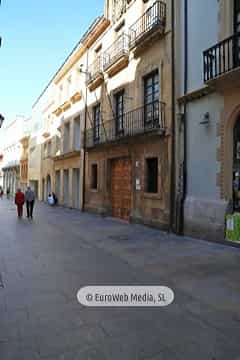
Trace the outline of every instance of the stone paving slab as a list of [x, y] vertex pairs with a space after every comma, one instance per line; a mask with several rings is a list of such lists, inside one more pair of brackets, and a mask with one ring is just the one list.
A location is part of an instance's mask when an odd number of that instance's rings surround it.
[[[238, 360], [240, 353], [239, 331], [240, 327], [240, 249], [220, 245], [173, 235], [139, 225], [129, 225], [120, 221], [62, 208], [51, 208], [43, 204], [37, 204], [33, 222], [24, 219], [20, 221], [16, 218], [16, 212], [12, 202], [5, 200], [0, 202], [0, 272], [4, 286], [0, 288], [0, 360], [87, 360], [123, 360], [201, 360]], [[87, 308], [80, 305], [77, 301], [76, 295], [79, 288], [86, 285], [164, 285], [172, 287], [175, 293], [175, 302], [167, 308]]]

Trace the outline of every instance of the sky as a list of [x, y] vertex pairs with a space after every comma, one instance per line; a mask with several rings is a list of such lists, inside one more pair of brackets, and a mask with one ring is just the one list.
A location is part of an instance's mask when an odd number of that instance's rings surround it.
[[104, 7], [104, 0], [70, 0], [66, 1], [60, 0], [43, 0], [39, 1], [33, 0], [2, 0], [0, 8], [0, 35], [2, 38], [2, 46], [0, 49], [0, 113], [5, 117], [6, 123], [11, 122], [19, 113], [30, 117], [32, 105], [79, 40], [91, 23], [97, 16], [102, 15]]

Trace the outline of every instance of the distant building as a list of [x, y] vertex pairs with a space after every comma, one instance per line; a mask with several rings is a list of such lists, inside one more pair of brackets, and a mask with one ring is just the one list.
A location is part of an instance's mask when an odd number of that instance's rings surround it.
[[25, 190], [28, 185], [28, 178], [29, 158], [29, 142], [31, 126], [31, 118], [29, 118], [24, 120], [23, 125], [23, 136], [20, 140], [22, 147], [22, 152], [20, 160], [20, 186], [22, 190]]
[[2, 165], [3, 177], [3, 185], [5, 193], [7, 189], [10, 189], [10, 193], [13, 195], [18, 187], [20, 187], [20, 162], [22, 151], [22, 145], [20, 141], [23, 136], [24, 117], [18, 115], [15, 120], [3, 126], [2, 131], [2, 139], [3, 143], [2, 147], [3, 151], [3, 161]]

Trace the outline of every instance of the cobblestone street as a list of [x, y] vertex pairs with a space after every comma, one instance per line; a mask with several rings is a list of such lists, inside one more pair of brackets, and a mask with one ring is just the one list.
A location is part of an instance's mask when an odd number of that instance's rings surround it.
[[[129, 225], [123, 222], [63, 208], [51, 208], [43, 204], [37, 204], [33, 221], [17, 220], [15, 208], [11, 201], [2, 200], [0, 206], [0, 360], [33, 360], [37, 359], [56, 360], [186, 360], [239, 360], [240, 354], [239, 332], [240, 326], [240, 249], [220, 245], [171, 235], [139, 225]], [[76, 297], [78, 289], [87, 285], [163, 285], [171, 287], [175, 294], [175, 302], [167, 308], [86, 308], [79, 304]]]

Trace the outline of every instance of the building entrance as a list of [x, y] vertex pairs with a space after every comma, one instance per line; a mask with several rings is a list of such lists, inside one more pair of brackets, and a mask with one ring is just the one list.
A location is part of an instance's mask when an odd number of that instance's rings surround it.
[[131, 204], [131, 160], [126, 158], [121, 159], [113, 160], [111, 166], [111, 195], [112, 211], [112, 215], [115, 217], [121, 218], [125, 220], [130, 220]]
[[233, 202], [234, 210], [236, 210], [240, 211], [240, 118], [239, 118], [236, 123], [234, 127], [233, 134]]

